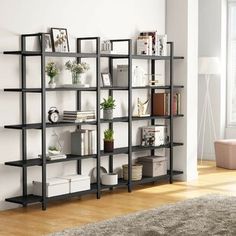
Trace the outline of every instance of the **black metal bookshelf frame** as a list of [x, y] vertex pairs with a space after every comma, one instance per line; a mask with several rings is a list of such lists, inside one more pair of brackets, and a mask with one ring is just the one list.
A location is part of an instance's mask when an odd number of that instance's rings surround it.
[[[183, 143], [176, 143], [173, 139], [173, 122], [175, 118], [183, 117], [183, 114], [174, 115], [172, 111], [174, 90], [185, 87], [181, 85], [174, 85], [174, 60], [184, 59], [183, 57], [179, 57], [174, 56], [174, 42], [168, 42], [170, 50], [170, 56], [158, 56], [132, 55], [132, 39], [123, 39], [111, 40], [112, 48], [115, 44], [120, 42], [127, 43], [127, 54], [101, 54], [100, 49], [100, 37], [95, 37], [77, 38], [76, 42], [77, 46], [76, 52], [45, 52], [45, 33], [38, 33], [34, 34], [27, 34], [21, 35], [21, 51], [7, 51], [3, 54], [14, 55], [20, 55], [21, 59], [21, 88], [7, 88], [3, 91], [10, 92], [21, 92], [21, 124], [3, 126], [8, 129], [16, 129], [21, 130], [21, 144], [22, 148], [21, 155], [21, 160], [5, 162], [5, 165], [18, 167], [22, 168], [22, 196], [7, 198], [6, 201], [21, 204], [25, 206], [32, 203], [41, 202], [43, 210], [46, 210], [48, 201], [66, 199], [71, 197], [80, 196], [85, 194], [96, 193], [98, 200], [101, 196], [101, 191], [106, 189], [111, 190], [115, 187], [127, 187], [130, 193], [134, 185], [154, 182], [165, 179], [169, 179], [170, 184], [173, 182], [173, 176], [183, 174], [183, 171], [178, 171], [173, 169], [173, 151], [174, 147], [183, 145]], [[83, 156], [68, 154], [66, 159], [50, 161], [46, 159], [46, 128], [66, 126], [76, 126], [79, 128], [83, 125], [95, 125], [97, 133], [97, 154]], [[91, 185], [90, 190], [47, 198], [46, 195], [46, 169], [48, 164], [59, 163], [70, 161], [77, 161], [77, 173], [81, 175], [81, 160], [95, 157], [97, 170], [97, 183]], [[46, 57], [75, 57], [79, 63], [82, 58], [94, 58], [96, 61], [96, 87], [82, 88], [70, 88], [58, 87], [54, 89], [45, 87], [45, 67]], [[76, 109], [80, 111], [81, 107], [82, 91], [92, 91], [96, 92], [96, 121], [75, 123], [65, 122], [60, 122], [53, 124], [46, 122], [46, 93], [55, 91], [76, 91]], [[170, 115], [166, 116], [132, 117], [132, 89], [147, 89], [151, 90], [151, 97], [157, 89], [170, 91]], [[155, 149], [169, 148], [170, 165], [167, 175], [156, 177], [144, 177], [139, 181], [132, 181], [132, 153], [142, 151], [150, 151], [151, 156], [155, 154]], [[170, 140], [166, 145], [145, 147], [138, 145], [132, 146], [132, 123], [138, 120], [150, 120], [153, 126], [156, 119], [160, 119], [169, 120]], [[132, 69], [133, 59], [149, 60], [151, 63], [151, 68], [152, 80], [155, 80], [155, 61], [160, 60], [169, 61], [170, 84], [163, 86], [148, 86], [132, 87]], [[113, 97], [113, 91], [128, 91], [128, 116], [124, 117], [116, 117], [112, 120], [108, 121], [100, 118], [100, 94], [101, 90], [108, 90], [109, 95]], [[100, 143], [101, 134], [100, 127], [102, 123], [108, 123], [111, 130], [114, 122], [127, 122], [128, 126], [128, 143], [127, 147], [117, 148], [111, 153], [106, 153], [101, 150]], [[123, 179], [119, 179], [118, 184], [114, 186], [106, 186], [101, 184], [100, 179], [100, 166], [102, 156], [109, 156], [109, 172], [113, 172], [113, 155], [126, 154], [128, 157], [128, 181], [124, 181]], [[100, 60], [104, 57], [108, 58], [108, 67], [113, 81], [113, 59], [127, 59], [128, 63], [128, 86], [123, 86], [101, 87], [100, 80]], [[40, 64], [41, 68], [41, 88], [26, 88], [26, 57], [30, 56], [39, 56], [41, 60]], [[31, 124], [27, 123], [26, 116], [26, 108], [27, 104], [26, 93], [41, 93], [41, 122]], [[33, 166], [40, 166], [42, 171], [42, 197], [27, 193], [27, 168]], [[27, 129], [37, 129], [41, 130], [41, 137], [42, 145], [41, 152], [42, 158], [27, 159]], [[29, 37], [38, 37], [41, 47], [41, 51], [26, 51], [26, 39]], [[96, 53], [82, 53], [81, 42], [91, 40], [95, 41], [96, 47]]]

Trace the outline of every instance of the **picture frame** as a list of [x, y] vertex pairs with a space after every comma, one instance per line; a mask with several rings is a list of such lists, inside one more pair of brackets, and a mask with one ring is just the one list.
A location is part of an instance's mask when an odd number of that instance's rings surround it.
[[103, 87], [111, 87], [112, 86], [111, 79], [111, 74], [109, 73], [101, 73], [102, 83]]
[[54, 52], [69, 52], [69, 45], [67, 29], [65, 28], [51, 28], [51, 32], [53, 49]]
[[43, 34], [45, 35], [44, 39], [45, 37], [45, 52], [53, 52], [53, 48], [51, 35], [52, 34], [48, 33]]

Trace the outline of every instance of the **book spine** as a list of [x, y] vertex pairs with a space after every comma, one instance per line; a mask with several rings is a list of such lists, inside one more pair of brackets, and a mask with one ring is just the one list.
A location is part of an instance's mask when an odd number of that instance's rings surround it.
[[177, 113], [178, 115], [181, 114], [181, 94], [179, 93], [177, 93]]
[[89, 130], [88, 135], [88, 148], [89, 146], [88, 150], [88, 154], [95, 154], [95, 131], [93, 130]]
[[85, 133], [81, 133], [81, 141], [80, 145], [81, 151], [81, 156], [85, 155]]

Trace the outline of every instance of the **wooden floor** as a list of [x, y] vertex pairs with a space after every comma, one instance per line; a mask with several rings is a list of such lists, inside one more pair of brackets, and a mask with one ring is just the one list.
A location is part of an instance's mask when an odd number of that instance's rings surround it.
[[62, 230], [63, 229], [103, 220], [117, 216], [126, 214], [140, 210], [156, 207], [166, 204], [200, 196], [211, 193], [220, 193], [230, 195], [236, 195], [236, 171], [234, 171], [216, 168], [214, 162], [204, 162], [199, 167], [199, 177], [197, 181], [187, 183], [183, 182], [176, 182], [172, 185], [164, 183], [160, 185], [145, 185], [145, 187], [137, 187], [132, 193], [128, 193], [125, 189], [116, 190], [113, 192], [108, 192], [104, 193], [101, 199], [97, 200], [95, 195], [86, 196], [81, 199], [66, 200], [68, 201], [51, 203], [46, 211], [41, 211], [41, 205], [36, 205], [25, 208], [21, 208], [0, 212], [0, 236], [6, 236], [16, 235], [19, 236], [34, 236]]

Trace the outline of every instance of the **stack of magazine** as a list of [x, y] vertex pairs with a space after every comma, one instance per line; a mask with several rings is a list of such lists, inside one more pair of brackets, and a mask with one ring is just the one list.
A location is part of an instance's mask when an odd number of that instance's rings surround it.
[[83, 111], [64, 111], [63, 114], [63, 121], [70, 122], [80, 122], [89, 121], [93, 121], [97, 120], [95, 118], [95, 110], [85, 110]]

